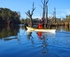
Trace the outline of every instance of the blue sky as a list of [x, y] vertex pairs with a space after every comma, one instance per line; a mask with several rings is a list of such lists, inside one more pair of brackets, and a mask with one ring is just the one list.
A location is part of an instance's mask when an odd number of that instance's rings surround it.
[[[41, 0], [0, 0], [0, 7], [7, 8], [11, 9], [13, 11], [17, 11], [18, 13], [18, 10], [21, 14], [21, 18], [26, 18], [27, 17], [25, 13], [26, 12], [29, 10], [27, 9], [31, 10], [32, 8], [32, 4], [34, 1], [35, 5], [36, 8], [34, 12], [33, 18], [38, 18], [36, 17], [41, 18], [42, 16], [42, 9], [40, 5], [42, 5]], [[70, 0], [49, 0], [48, 5], [48, 14], [49, 16], [47, 17], [52, 16], [51, 12], [52, 14], [54, 10], [54, 6], [56, 9], [56, 17], [62, 18], [67, 17], [65, 16], [70, 14]]]

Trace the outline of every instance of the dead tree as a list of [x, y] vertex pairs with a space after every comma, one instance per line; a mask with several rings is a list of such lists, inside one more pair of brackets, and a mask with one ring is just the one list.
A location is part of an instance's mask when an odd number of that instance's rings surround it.
[[42, 9], [43, 8], [42, 18], [45, 19], [45, 2], [47, 1], [43, 0], [45, 1], [43, 3], [42, 0], [41, 1], [43, 5]]
[[43, 5], [42, 10], [43, 8], [42, 19], [44, 19], [44, 28], [46, 28], [46, 26], [48, 23], [48, 5], [47, 5], [49, 0], [44, 0], [44, 2], [42, 2], [42, 0], [41, 1]]
[[54, 21], [56, 24], [56, 8], [54, 8], [53, 17], [54, 17]]
[[26, 13], [26, 14], [30, 19], [30, 26], [33, 27], [33, 24], [32, 19], [33, 13], [36, 8], [34, 7], [34, 3], [32, 4], [33, 8], [32, 6], [32, 11], [28, 10]]
[[45, 22], [46, 20], [45, 24], [47, 25], [44, 25], [48, 27], [48, 5], [47, 5], [49, 0], [47, 0], [46, 3], [46, 17]]

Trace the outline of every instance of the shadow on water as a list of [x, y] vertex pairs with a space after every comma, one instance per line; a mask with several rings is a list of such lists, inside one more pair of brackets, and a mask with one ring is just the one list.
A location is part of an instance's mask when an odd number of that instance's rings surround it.
[[12, 40], [13, 39], [17, 39], [17, 36], [16, 36], [19, 31], [19, 26], [15, 25], [11, 26], [4, 26], [6, 25], [2, 26], [1, 24], [0, 29], [0, 39], [4, 39], [4, 41]]

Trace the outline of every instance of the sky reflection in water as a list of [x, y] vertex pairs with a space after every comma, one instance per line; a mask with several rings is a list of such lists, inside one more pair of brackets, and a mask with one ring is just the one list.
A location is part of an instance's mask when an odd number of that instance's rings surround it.
[[68, 31], [63, 30], [65, 29], [60, 30], [62, 29], [56, 31], [56, 34], [49, 33], [35, 32], [31, 32], [27, 33], [23, 27], [19, 27], [19, 29], [16, 29], [16, 28], [12, 30], [11, 29], [9, 30], [5, 29], [1, 31], [0, 32], [0, 57], [70, 57], [70, 32]]

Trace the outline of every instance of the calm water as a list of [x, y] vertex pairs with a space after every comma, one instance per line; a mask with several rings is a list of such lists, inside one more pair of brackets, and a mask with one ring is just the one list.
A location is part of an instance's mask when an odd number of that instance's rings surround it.
[[9, 27], [0, 29], [0, 57], [70, 57], [70, 35], [69, 28], [63, 27], [61, 27], [57, 28], [57, 30], [55, 34], [49, 33], [35, 32], [27, 33], [24, 28], [23, 26], [19, 26], [21, 27], [17, 27], [11, 28]]

